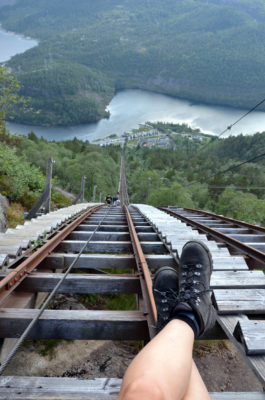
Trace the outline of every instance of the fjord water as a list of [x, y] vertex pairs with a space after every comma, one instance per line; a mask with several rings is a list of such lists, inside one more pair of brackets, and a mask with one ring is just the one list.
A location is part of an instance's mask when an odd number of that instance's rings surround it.
[[[66, 140], [76, 138], [84, 140], [92, 141], [115, 133], [119, 136], [133, 128], [137, 128], [139, 124], [149, 121], [153, 122], [158, 121], [181, 123], [186, 123], [193, 128], [200, 128], [203, 132], [217, 134], [221, 133], [225, 128], [243, 115], [245, 110], [236, 109], [225, 107], [210, 106], [201, 104], [194, 104], [190, 102], [151, 92], [140, 90], [126, 90], [116, 94], [109, 105], [110, 119], [104, 119], [94, 124], [89, 124], [70, 127], [37, 127], [10, 123], [10, 129], [12, 133], [16, 132], [25, 135], [32, 130], [39, 137], [43, 136], [46, 140]], [[253, 134], [259, 131], [265, 131], [265, 112], [254, 112], [224, 135], [224, 136], [241, 134]]]
[[0, 62], [3, 62], [7, 61], [13, 56], [17, 54], [22, 53], [38, 44], [39, 43], [35, 40], [18, 35], [14, 34], [15, 33], [8, 32], [0, 28]]
[[[213, 106], [195, 103], [187, 100], [183, 100], [160, 94], [141, 90], [125, 90], [117, 93], [110, 103], [107, 109], [110, 111], [110, 118], [101, 120], [97, 123], [80, 125], [69, 127], [39, 127], [10, 123], [9, 128], [12, 133], [19, 133], [25, 135], [32, 131], [38, 136], [43, 137], [48, 140], [56, 140], [61, 141], [75, 138], [92, 141], [113, 134], [121, 135], [125, 132], [138, 127], [138, 125], [147, 121], [153, 122], [160, 121], [178, 123], [186, 123], [193, 128], [198, 128], [207, 133], [219, 134], [230, 125], [244, 114], [245, 110], [217, 106]], [[36, 40], [27, 39], [11, 33], [0, 30], [0, 53], [1, 57], [0, 61], [6, 61], [13, 55], [23, 52], [37, 44]], [[250, 134], [265, 131], [265, 112], [256, 111], [252, 113], [229, 131], [226, 135]]]

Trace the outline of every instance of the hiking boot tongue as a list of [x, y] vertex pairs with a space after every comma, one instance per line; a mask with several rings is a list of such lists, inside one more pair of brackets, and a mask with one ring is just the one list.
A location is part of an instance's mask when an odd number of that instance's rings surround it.
[[181, 254], [179, 270], [179, 303], [174, 310], [174, 314], [181, 312], [192, 312], [196, 318], [199, 328], [199, 335], [201, 335], [207, 330], [212, 327], [216, 320], [215, 311], [211, 303], [210, 286], [210, 280], [212, 269], [212, 259], [209, 250], [205, 244], [199, 241], [191, 241], [186, 243]]

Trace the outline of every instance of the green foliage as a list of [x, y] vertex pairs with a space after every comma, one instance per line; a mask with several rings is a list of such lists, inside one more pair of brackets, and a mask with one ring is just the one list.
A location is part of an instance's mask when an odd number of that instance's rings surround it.
[[14, 111], [18, 109], [18, 107], [22, 107], [25, 109], [26, 104], [24, 99], [19, 95], [20, 86], [17, 80], [14, 75], [9, 73], [6, 67], [0, 65], [0, 134], [2, 135], [5, 133], [4, 124], [6, 118], [12, 118], [14, 115]]
[[169, 187], [165, 187], [152, 191], [150, 198], [149, 204], [157, 206], [173, 205], [177, 205], [181, 207], [193, 207], [194, 204], [188, 191], [178, 183], [174, 183]]
[[[265, 198], [264, 194], [265, 180], [264, 166], [265, 162], [265, 157], [261, 157], [255, 162], [246, 163], [239, 168], [223, 174], [219, 172], [264, 152], [265, 133], [259, 133], [252, 136], [244, 136], [230, 137], [226, 139], [217, 139], [211, 142], [205, 147], [204, 143], [177, 137], [175, 150], [169, 149], [146, 148], [132, 149], [126, 148], [126, 169], [129, 194], [131, 203], [145, 203], [147, 198], [148, 178], [151, 178], [149, 204], [160, 206], [176, 205], [187, 207], [192, 207], [219, 213], [235, 218], [258, 224], [264, 224]], [[244, 188], [244, 191], [232, 189], [234, 187]]]
[[230, 189], [226, 189], [219, 197], [218, 202], [216, 208], [216, 212], [233, 218], [238, 219], [256, 224], [265, 224], [265, 201], [257, 198], [258, 197], [251, 193], [244, 193]]
[[44, 178], [38, 167], [32, 166], [27, 162], [22, 160], [22, 158], [17, 155], [15, 149], [13, 149], [4, 144], [0, 144], [0, 187], [3, 192], [8, 192], [8, 196], [11, 201], [16, 201], [23, 198], [24, 195], [29, 191], [34, 191], [40, 194], [43, 189], [44, 185]]
[[[114, 193], [117, 191], [119, 176], [120, 148], [114, 147], [104, 148], [84, 142], [75, 139], [71, 141], [59, 142], [48, 142], [43, 139], [38, 139], [32, 132], [26, 139], [24, 136], [21, 146], [21, 153], [24, 159], [28, 159], [44, 173], [46, 169], [46, 161], [51, 156], [55, 162], [53, 166], [53, 176], [58, 185], [66, 189], [71, 193], [78, 194], [80, 190], [81, 180], [82, 176], [86, 176], [85, 197], [87, 200], [91, 200], [93, 191], [93, 186], [97, 184], [97, 197], [101, 191], [103, 197], [108, 192]], [[52, 200], [60, 204], [68, 204], [67, 200], [54, 192], [52, 192]]]
[[141, 88], [208, 103], [250, 107], [264, 96], [265, 76], [263, 70], [265, 59], [263, 44], [265, 40], [265, 3], [261, 0], [218, 1], [214, 0], [141, 0], [100, 0], [96, 2], [81, 0], [76, 4], [71, 0], [44, 1], [27, 0], [18, 2], [11, 7], [5, 7], [0, 10], [0, 19], [4, 27], [12, 31], [17, 31], [40, 39], [39, 45], [23, 54], [13, 57], [9, 64], [18, 74], [19, 80], [24, 86], [23, 95], [32, 97], [31, 105], [42, 112], [31, 116], [20, 113], [16, 120], [40, 124], [60, 124], [64, 125], [97, 120], [104, 115], [105, 106], [116, 90], [128, 88]]

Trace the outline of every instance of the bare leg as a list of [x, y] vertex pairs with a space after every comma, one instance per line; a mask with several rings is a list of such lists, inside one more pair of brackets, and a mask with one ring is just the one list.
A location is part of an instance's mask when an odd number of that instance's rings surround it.
[[[207, 391], [206, 392], [207, 397], [198, 397], [199, 392], [205, 393], [205, 387], [195, 365], [192, 360], [192, 352], [194, 340], [194, 334], [192, 329], [185, 322], [178, 320], [172, 320], [166, 326], [136, 357], [129, 367], [125, 375], [118, 400], [175, 400], [186, 399], [185, 395], [189, 396], [194, 393], [194, 387], [196, 387], [196, 394], [195, 398], [199, 400], [204, 399], [209, 399]], [[191, 376], [195, 383], [191, 383]]]
[[203, 381], [195, 364], [193, 360], [191, 375], [189, 385], [186, 393], [184, 397], [183, 396], [183, 400], [210, 400], [210, 397], [206, 387]]

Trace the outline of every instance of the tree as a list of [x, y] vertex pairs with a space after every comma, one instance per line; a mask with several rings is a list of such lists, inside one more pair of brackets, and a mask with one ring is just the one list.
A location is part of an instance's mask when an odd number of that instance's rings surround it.
[[5, 120], [7, 116], [11, 117], [15, 110], [18, 106], [26, 108], [26, 102], [24, 98], [19, 95], [20, 86], [15, 76], [9, 73], [8, 69], [4, 66], [0, 66], [0, 132], [3, 133], [5, 132]]

